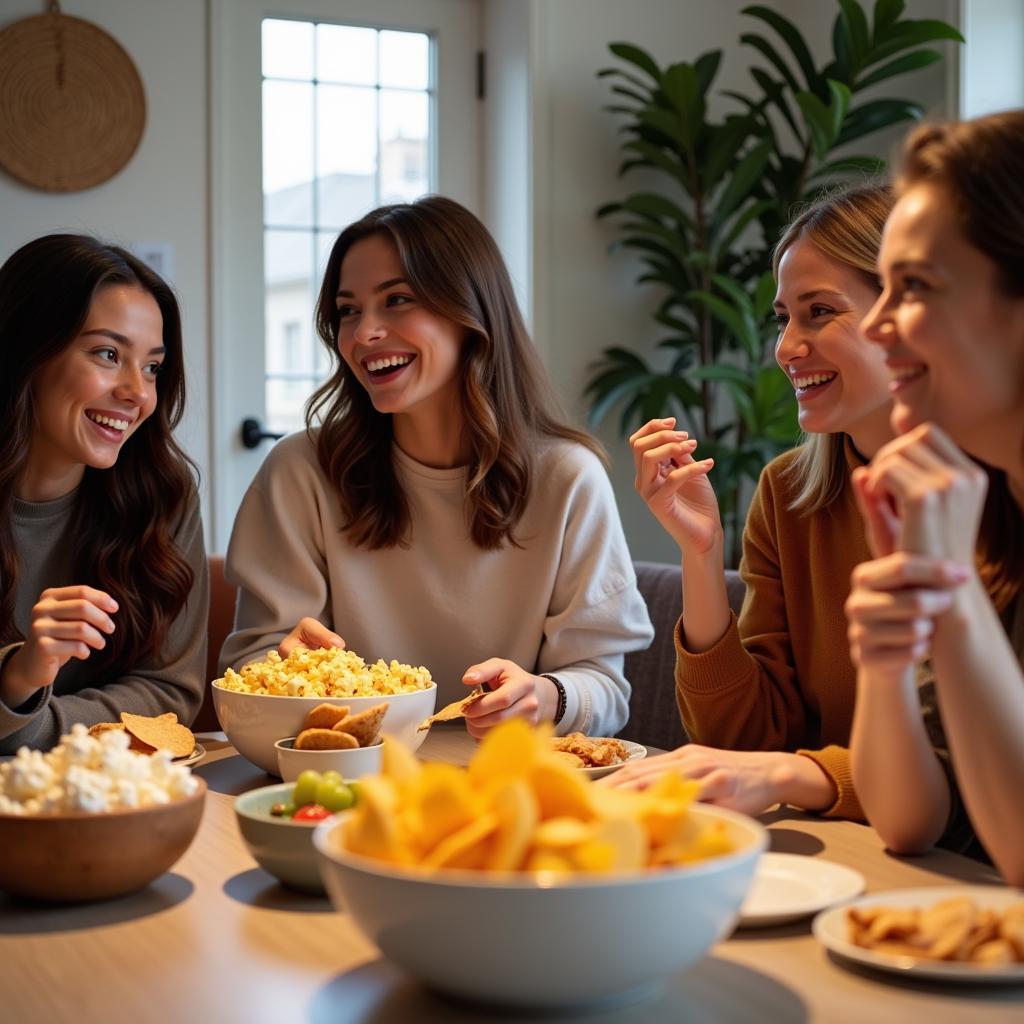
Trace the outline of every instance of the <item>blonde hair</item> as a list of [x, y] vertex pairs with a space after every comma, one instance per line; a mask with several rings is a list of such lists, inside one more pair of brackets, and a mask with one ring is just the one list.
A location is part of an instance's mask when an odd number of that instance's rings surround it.
[[[824, 195], [798, 215], [790, 224], [776, 245], [772, 257], [773, 272], [777, 280], [781, 259], [797, 241], [807, 239], [831, 260], [858, 273], [873, 288], [881, 292], [876, 265], [883, 227], [894, 202], [893, 190], [886, 184], [868, 184]], [[797, 492], [788, 509], [809, 515], [828, 507], [840, 496], [848, 477], [845, 452], [845, 433], [805, 435], [787, 472]]]

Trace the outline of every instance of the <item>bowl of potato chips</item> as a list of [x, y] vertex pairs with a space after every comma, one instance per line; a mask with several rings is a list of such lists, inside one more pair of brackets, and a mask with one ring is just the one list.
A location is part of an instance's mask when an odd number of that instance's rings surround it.
[[[601, 787], [552, 754], [549, 732], [512, 720], [489, 732], [466, 769], [446, 764], [419, 764], [405, 747], [385, 739], [382, 775], [362, 778], [357, 808], [319, 826], [313, 837], [324, 882], [335, 906], [346, 909], [364, 933], [385, 955], [429, 987], [462, 998], [514, 1007], [557, 1008], [642, 996], [699, 959], [732, 929], [767, 839], [763, 826], [742, 814], [695, 803], [697, 785], [668, 773], [643, 793]], [[436, 941], [443, 921], [444, 942]]]
[[223, 678], [212, 681], [213, 702], [222, 729], [240, 754], [272, 776], [279, 773], [277, 741], [297, 736], [303, 731], [308, 713], [323, 704], [347, 707], [351, 718], [387, 702], [387, 708], [380, 728], [416, 749], [426, 734], [416, 732], [417, 725], [434, 711], [437, 689], [427, 670], [392, 661], [369, 664], [348, 649], [298, 649], [283, 659], [273, 651], [263, 660], [249, 663], [238, 672], [228, 669]]

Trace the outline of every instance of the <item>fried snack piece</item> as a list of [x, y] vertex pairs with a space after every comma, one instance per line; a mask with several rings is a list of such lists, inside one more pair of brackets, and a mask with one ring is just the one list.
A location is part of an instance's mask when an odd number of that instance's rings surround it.
[[305, 717], [303, 728], [308, 729], [318, 728], [325, 729], [330, 729], [343, 719], [348, 716], [350, 710], [348, 706], [340, 706], [324, 703], [312, 709]]
[[384, 720], [388, 706], [389, 705], [385, 702], [374, 706], [354, 715], [350, 715], [340, 720], [332, 727], [332, 731], [348, 734], [355, 738], [358, 746], [365, 747], [370, 746], [376, 739]]
[[1024, 961], [1012, 938], [1024, 924], [1024, 903], [1012, 905], [1002, 912], [979, 908], [970, 898], [959, 897], [940, 901], [928, 908], [893, 908], [882, 906], [848, 909], [847, 914], [850, 942], [879, 953], [923, 959], [974, 963], [980, 965], [995, 966]]
[[152, 749], [168, 750], [176, 757], [188, 756], [195, 748], [195, 737], [191, 730], [177, 721], [177, 716], [173, 713], [167, 713], [153, 718], [122, 712], [121, 719], [124, 726], [131, 736]]
[[309, 750], [355, 749], [359, 746], [357, 739], [350, 734], [332, 729], [314, 728], [301, 731], [297, 736], [294, 742], [294, 749]]
[[1013, 947], [1017, 960], [1024, 962], [1024, 902], [1012, 905], [1005, 910], [999, 929], [999, 936]]
[[623, 763], [628, 757], [625, 746], [618, 739], [601, 737], [589, 737], [580, 732], [574, 732], [561, 737], [554, 737], [551, 742], [553, 751], [571, 753], [580, 758], [586, 767], [603, 767]]
[[104, 722], [93, 724], [88, 731], [88, 736], [97, 737], [108, 731], [125, 731], [125, 727], [123, 723], [117, 722]]
[[471, 691], [467, 696], [460, 700], [449, 704], [420, 723], [417, 728], [417, 732], [429, 730], [433, 724], [446, 721], [451, 721], [464, 716], [465, 710], [487, 692], [480, 686]]
[[552, 752], [554, 757], [560, 761], [569, 765], [574, 768], [580, 768], [587, 767], [586, 762], [581, 757], [576, 754], [566, 750], [554, 750]]

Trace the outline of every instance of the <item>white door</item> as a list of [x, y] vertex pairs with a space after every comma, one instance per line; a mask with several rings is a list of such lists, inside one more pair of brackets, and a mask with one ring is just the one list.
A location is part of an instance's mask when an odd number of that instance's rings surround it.
[[[225, 550], [238, 503], [273, 440], [253, 437], [300, 429], [303, 402], [324, 374], [327, 359], [313, 329], [314, 305], [324, 262], [339, 229], [377, 205], [439, 191], [480, 213], [479, 106], [476, 81], [480, 31], [478, 0], [215, 0], [211, 6], [212, 88], [211, 135], [212, 169], [212, 471], [210, 481], [213, 551]], [[243, 442], [243, 421], [249, 423], [249, 448]]]

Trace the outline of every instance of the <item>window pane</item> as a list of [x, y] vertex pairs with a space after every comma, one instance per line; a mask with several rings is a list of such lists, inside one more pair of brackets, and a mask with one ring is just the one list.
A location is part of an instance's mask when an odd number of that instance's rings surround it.
[[265, 77], [297, 78], [307, 80], [313, 80], [313, 25], [306, 22], [271, 19], [265, 19], [262, 23], [262, 72]]
[[265, 356], [267, 372], [271, 374], [310, 375], [315, 372], [313, 317], [313, 286], [314, 235], [310, 232], [268, 230], [264, 234], [265, 319]]
[[[315, 278], [317, 294], [325, 272], [330, 253], [339, 232], [335, 231], [318, 232], [316, 238], [316, 267]], [[318, 337], [314, 349], [314, 360], [318, 378], [322, 380], [328, 376], [334, 365], [325, 345]]]
[[380, 149], [380, 198], [382, 203], [411, 200], [429, 191], [429, 97], [427, 93], [419, 93], [382, 90], [380, 97], [381, 136]]
[[317, 78], [321, 81], [352, 84], [375, 85], [377, 80], [377, 31], [373, 29], [321, 24], [316, 26]]
[[273, 81], [263, 82], [263, 166], [264, 220], [267, 225], [296, 226], [313, 226], [312, 192], [313, 164], [313, 84]]
[[429, 37], [421, 33], [382, 31], [380, 35], [380, 85], [425, 90], [429, 87]]
[[323, 85], [317, 89], [317, 121], [318, 227], [343, 227], [374, 206], [376, 192], [377, 128], [377, 91], [369, 88]]
[[311, 378], [304, 378], [296, 380], [267, 377], [266, 401], [268, 428], [275, 432], [291, 433], [304, 428], [304, 405], [318, 383]]

